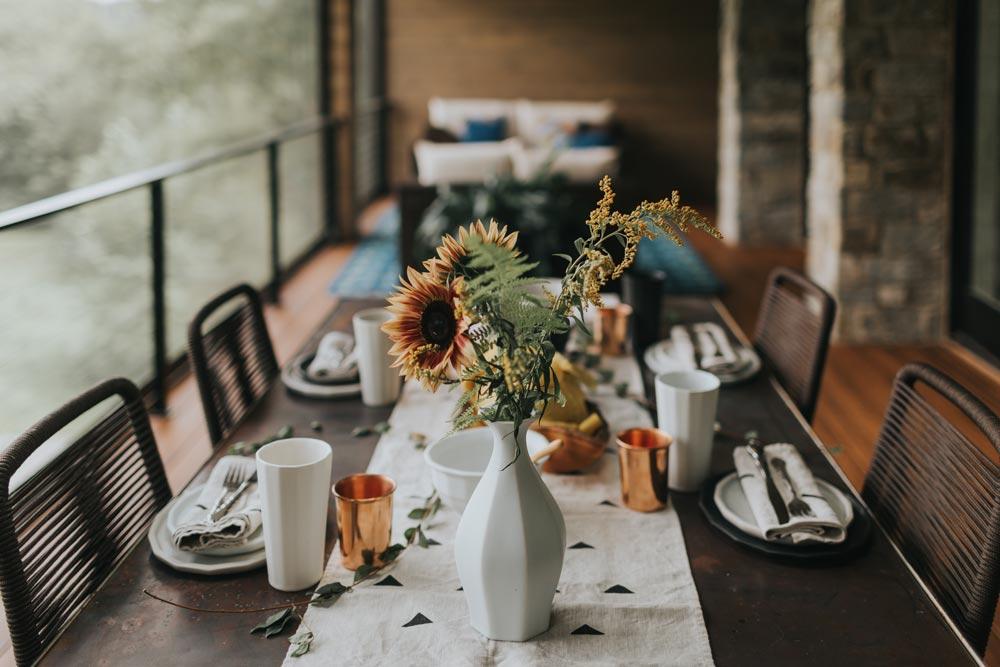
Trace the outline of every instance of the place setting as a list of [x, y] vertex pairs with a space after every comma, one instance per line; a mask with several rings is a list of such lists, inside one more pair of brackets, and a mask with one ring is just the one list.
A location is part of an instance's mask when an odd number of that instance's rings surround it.
[[716, 375], [723, 384], [733, 384], [749, 380], [761, 370], [761, 359], [754, 349], [733, 341], [723, 327], [715, 322], [708, 321], [672, 325], [669, 338], [650, 345], [643, 354], [644, 363], [654, 374], [680, 370], [703, 370]]

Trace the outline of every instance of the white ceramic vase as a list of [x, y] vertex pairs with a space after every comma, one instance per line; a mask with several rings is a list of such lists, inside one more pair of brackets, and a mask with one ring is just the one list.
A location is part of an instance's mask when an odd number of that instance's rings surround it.
[[[561, 511], [528, 455], [526, 443], [527, 422], [521, 425], [515, 442], [513, 422], [489, 423], [494, 439], [492, 457], [462, 515], [455, 538], [455, 553], [458, 572], [469, 608], [471, 626], [490, 640], [524, 641], [547, 630], [550, 623], [552, 601], [560, 577], [566, 545], [565, 524]], [[517, 442], [520, 446], [520, 456], [514, 461]]]

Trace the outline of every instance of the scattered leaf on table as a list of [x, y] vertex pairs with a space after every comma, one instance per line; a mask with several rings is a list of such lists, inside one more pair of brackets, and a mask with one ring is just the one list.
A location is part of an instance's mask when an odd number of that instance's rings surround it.
[[408, 435], [410, 440], [414, 445], [417, 450], [421, 450], [426, 448], [428, 439], [426, 435], [422, 433], [416, 432], [412, 432]]
[[406, 546], [398, 543], [390, 546], [380, 555], [380, 559], [382, 562], [387, 564], [392, 562], [405, 550]]
[[248, 447], [247, 443], [241, 441], [232, 445], [228, 451], [229, 454], [236, 455], [246, 455], [248, 452]]
[[408, 527], [404, 532], [404, 537], [409, 545], [411, 544], [415, 535], [416, 535], [417, 527]]
[[296, 617], [291, 608], [286, 608], [271, 615], [251, 630], [252, 635], [263, 631], [265, 637], [269, 638], [283, 632], [288, 624]]
[[600, 368], [595, 371], [597, 378], [598, 382], [603, 383], [607, 383], [611, 381], [614, 376], [614, 372], [612, 369], [608, 369]]
[[426, 548], [429, 546], [429, 542], [422, 528], [418, 526], [417, 533], [419, 546], [422, 548]]
[[587, 368], [593, 368], [597, 366], [600, 362], [600, 357], [598, 354], [590, 353], [585, 353], [583, 360], [583, 365]]
[[282, 439], [291, 437], [295, 431], [291, 425], [285, 425], [276, 434], [277, 438], [282, 438]]
[[310, 427], [313, 431], [317, 432], [321, 432], [323, 430], [323, 426], [321, 422], [315, 420], [310, 423]]
[[355, 437], [362, 437], [370, 435], [373, 433], [372, 429], [368, 427], [364, 426], [359, 426], [352, 429], [351, 435]]
[[328, 584], [321, 586], [314, 590], [312, 599], [310, 600], [310, 604], [325, 607], [331, 606], [345, 593], [350, 589], [339, 582], [335, 581]]
[[629, 384], [628, 382], [620, 382], [622, 383], [617, 383], [614, 387], [616, 395], [619, 397], [624, 397], [628, 394]]
[[358, 583], [372, 574], [377, 569], [372, 565], [366, 564], [362, 564], [357, 568], [355, 572], [354, 583]]
[[390, 424], [385, 421], [381, 421], [374, 425], [373, 428], [374, 431], [380, 434], [384, 434], [388, 432], [391, 428]]
[[419, 520], [424, 518], [428, 514], [428, 510], [423, 507], [412, 509], [408, 514], [408, 518], [415, 520]]
[[309, 652], [313, 638], [313, 633], [309, 631], [300, 631], [289, 638], [289, 642], [294, 646], [294, 648], [290, 655], [293, 657], [299, 657]]

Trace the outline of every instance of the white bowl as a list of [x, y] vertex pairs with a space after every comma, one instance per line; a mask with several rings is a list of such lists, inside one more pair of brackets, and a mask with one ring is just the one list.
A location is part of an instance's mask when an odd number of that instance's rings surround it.
[[[493, 445], [493, 436], [488, 427], [476, 427], [457, 432], [444, 437], [430, 445], [424, 452], [425, 459], [431, 471], [432, 482], [444, 504], [458, 512], [462, 512], [476, 487], [491, 457]], [[548, 446], [549, 442], [542, 434], [529, 430], [526, 435], [526, 439], [529, 456]]]

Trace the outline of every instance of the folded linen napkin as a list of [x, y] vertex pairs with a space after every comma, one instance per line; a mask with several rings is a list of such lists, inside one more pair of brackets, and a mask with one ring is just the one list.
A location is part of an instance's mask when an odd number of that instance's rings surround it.
[[671, 345], [670, 355], [681, 369], [686, 370], [694, 370], [698, 368], [695, 355], [695, 348], [686, 326], [680, 325], [674, 325], [671, 329], [670, 335]]
[[734, 448], [733, 458], [741, 486], [758, 526], [768, 541], [799, 543], [811, 541], [835, 544], [842, 542], [846, 536], [846, 528], [821, 493], [811, 472], [794, 446], [785, 442], [764, 446], [764, 455], [776, 487], [787, 505], [793, 498], [791, 488], [783, 475], [777, 473], [772, 461], [777, 457], [785, 461], [785, 467], [799, 493], [800, 498], [808, 504], [814, 516], [790, 516], [788, 523], [780, 523], [768, 495], [765, 479], [745, 447]]
[[213, 548], [239, 546], [245, 544], [248, 539], [261, 526], [261, 507], [256, 483], [251, 484], [248, 488], [226, 513], [216, 521], [211, 521], [208, 514], [224, 491], [223, 481], [228, 470], [234, 466], [246, 467], [248, 475], [253, 474], [254, 460], [240, 456], [224, 456], [216, 464], [200, 494], [196, 506], [199, 511], [186, 523], [177, 526], [172, 535], [173, 545], [182, 551], [197, 552]]
[[727, 374], [739, 371], [748, 363], [748, 359], [741, 359], [734, 350], [726, 333], [720, 325], [714, 322], [700, 322], [692, 326], [695, 333], [700, 353], [699, 366], [703, 369], [714, 373]]
[[339, 332], [329, 332], [322, 337], [315, 354], [305, 371], [306, 378], [314, 382], [328, 382], [332, 380], [348, 380], [357, 376], [357, 366], [354, 348], [354, 339], [350, 334]]

